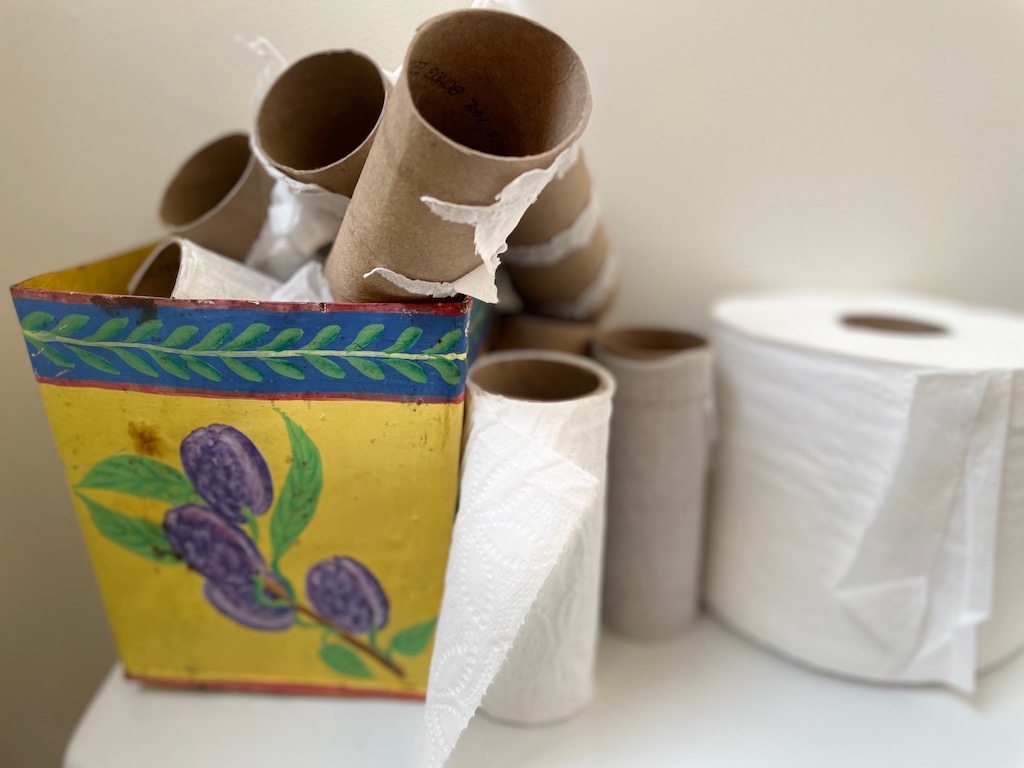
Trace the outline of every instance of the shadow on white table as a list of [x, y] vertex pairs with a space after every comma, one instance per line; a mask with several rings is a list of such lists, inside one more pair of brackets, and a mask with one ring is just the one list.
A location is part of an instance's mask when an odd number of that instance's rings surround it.
[[[848, 682], [806, 671], [744, 642], [705, 617], [688, 634], [667, 644], [643, 645], [604, 635], [599, 660], [599, 696], [591, 708], [573, 721], [542, 729], [518, 729], [475, 717], [448, 766], [452, 768], [807, 768], [944, 768], [1019, 768], [1024, 765], [1024, 656], [983, 677], [973, 700], [941, 689], [895, 689]], [[321, 768], [410, 768], [423, 705], [409, 702], [160, 690], [125, 680], [115, 666], [90, 704], [65, 752], [65, 768]]]

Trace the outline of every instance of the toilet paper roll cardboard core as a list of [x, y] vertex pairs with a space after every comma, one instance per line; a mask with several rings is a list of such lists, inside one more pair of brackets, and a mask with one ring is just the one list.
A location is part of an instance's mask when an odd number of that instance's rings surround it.
[[[502, 193], [514, 197], [518, 188], [510, 185], [529, 171], [546, 171], [581, 135], [592, 106], [586, 73], [576, 53], [557, 35], [525, 18], [497, 11], [467, 10], [440, 15], [421, 26], [408, 51], [401, 75], [385, 107], [378, 131], [330, 258], [327, 273], [336, 301], [369, 301], [424, 299], [373, 271], [380, 269], [406, 280], [451, 284], [488, 262], [494, 254], [477, 252], [476, 227], [513, 230], [518, 218], [506, 223], [503, 217], [516, 209], [511, 200], [495, 201]], [[480, 217], [475, 225], [445, 218], [427, 206], [426, 198]]]
[[600, 334], [595, 341], [595, 345], [602, 347], [612, 354], [636, 360], [646, 360], [666, 357], [686, 350], [700, 348], [706, 346], [706, 340], [697, 335], [679, 331], [649, 328], [633, 328], [608, 331]]
[[472, 370], [471, 380], [486, 392], [520, 400], [551, 402], [575, 399], [597, 392], [605, 386], [599, 377], [585, 367], [566, 362], [525, 357], [520, 359], [509, 359], [491, 363], [484, 361]]
[[217, 253], [236, 260], [244, 259], [261, 231], [269, 206], [272, 181], [255, 160], [250, 149], [248, 135], [236, 132], [217, 139], [200, 149], [183, 164], [165, 190], [159, 213], [164, 226], [173, 232]]
[[351, 50], [321, 52], [295, 62], [274, 81], [260, 107], [256, 124], [256, 138], [264, 153], [274, 166], [293, 179], [318, 185], [331, 192], [351, 196], [367, 156], [390, 87], [378, 66], [366, 56]]
[[590, 323], [561, 320], [521, 313], [502, 316], [494, 346], [495, 350], [518, 349], [540, 349], [560, 351], [581, 355], [586, 355], [596, 327]]
[[132, 291], [133, 295], [167, 298], [171, 297], [178, 275], [181, 262], [181, 246], [176, 242], [170, 241], [155, 254], [151, 256], [151, 260]]

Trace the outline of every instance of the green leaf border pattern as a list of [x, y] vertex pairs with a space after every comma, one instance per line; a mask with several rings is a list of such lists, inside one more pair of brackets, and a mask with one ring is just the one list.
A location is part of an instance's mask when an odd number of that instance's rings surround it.
[[450, 386], [459, 385], [468, 353], [456, 351], [466, 332], [462, 329], [453, 329], [436, 340], [423, 340], [423, 330], [415, 326], [406, 327], [393, 342], [381, 341], [385, 328], [380, 323], [367, 324], [349, 339], [337, 323], [323, 327], [303, 345], [304, 330], [288, 327], [273, 334], [265, 323], [251, 323], [237, 331], [230, 323], [221, 323], [202, 335], [196, 326], [187, 324], [168, 329], [161, 320], [148, 320], [129, 330], [126, 318], [116, 318], [97, 323], [83, 314], [69, 314], [61, 318], [39, 311], [27, 314], [21, 321], [23, 336], [34, 351], [67, 371], [80, 363], [113, 377], [129, 372], [155, 379], [163, 372], [178, 380], [219, 382], [228, 374], [253, 382], [262, 382], [267, 375], [303, 381], [310, 373], [341, 380], [349, 373], [379, 381], [391, 376], [422, 384], [435, 374]]

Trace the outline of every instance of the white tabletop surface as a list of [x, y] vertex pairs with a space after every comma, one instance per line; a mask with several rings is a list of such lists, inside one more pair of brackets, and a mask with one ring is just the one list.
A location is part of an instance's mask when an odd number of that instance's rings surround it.
[[[663, 645], [642, 645], [605, 635], [601, 645], [598, 698], [587, 712], [567, 723], [541, 729], [517, 729], [475, 717], [448, 766], [461, 768], [727, 768], [917, 768], [1021, 768], [1024, 764], [1024, 655], [982, 677], [972, 700], [940, 689], [894, 689], [843, 681], [804, 670], [744, 642], [706, 617], [681, 638]], [[411, 762], [422, 706], [418, 703], [307, 697], [160, 690], [125, 680], [116, 666], [103, 684], [79, 724], [65, 755], [65, 768], [320, 768], [407, 768]]]

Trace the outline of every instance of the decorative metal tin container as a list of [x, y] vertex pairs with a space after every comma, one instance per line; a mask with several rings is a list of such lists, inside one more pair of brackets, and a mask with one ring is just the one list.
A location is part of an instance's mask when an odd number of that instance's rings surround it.
[[124, 666], [132, 678], [174, 685], [417, 697], [424, 693], [456, 501], [470, 302], [416, 304], [300, 304], [156, 299], [123, 295], [125, 285], [148, 251], [140, 250], [23, 282], [11, 289], [21, 326]]

